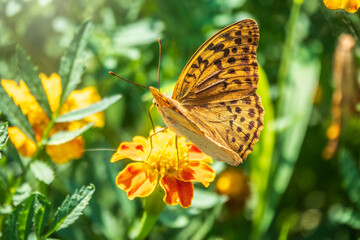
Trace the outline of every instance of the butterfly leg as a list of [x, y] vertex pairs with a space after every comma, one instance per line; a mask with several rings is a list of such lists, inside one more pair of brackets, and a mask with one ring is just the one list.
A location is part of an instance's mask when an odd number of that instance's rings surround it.
[[[175, 135], [175, 144], [177, 156], [177, 169], [179, 169], [179, 156], [178, 141], [178, 137], [179, 136]], [[177, 172], [178, 174], [178, 171]]]
[[154, 132], [155, 132], [155, 128], [151, 115], [151, 113], [150, 113], [153, 107], [154, 107], [154, 102], [150, 107], [148, 111], [148, 113], [152, 126]]

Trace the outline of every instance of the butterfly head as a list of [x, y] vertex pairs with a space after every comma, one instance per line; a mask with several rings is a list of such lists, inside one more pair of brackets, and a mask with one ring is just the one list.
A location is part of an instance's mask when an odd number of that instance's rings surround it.
[[166, 94], [162, 93], [157, 89], [153, 87], [149, 87], [150, 90], [154, 98], [153, 103], [157, 108], [162, 108], [160, 107], [166, 106], [170, 108], [172, 108], [171, 105], [167, 99], [169, 98]]

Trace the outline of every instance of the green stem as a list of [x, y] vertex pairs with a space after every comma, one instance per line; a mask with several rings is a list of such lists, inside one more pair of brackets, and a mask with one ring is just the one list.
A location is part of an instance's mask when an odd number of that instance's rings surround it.
[[280, 64], [279, 68], [278, 77], [278, 87], [279, 91], [278, 94], [279, 98], [277, 106], [277, 114], [279, 118], [282, 113], [282, 101], [284, 98], [287, 82], [286, 80], [288, 75], [290, 63], [291, 63], [291, 58], [296, 37], [296, 28], [300, 13], [301, 7], [303, 0], [293, 0], [293, 3], [291, 9], [288, 25], [286, 31], [286, 35]]
[[158, 185], [157, 186], [151, 195], [143, 199], [143, 205], [144, 211], [141, 220], [140, 226], [134, 231], [132, 235], [133, 235], [135, 240], [140, 240], [145, 239], [153, 228], [159, 216], [163, 210], [165, 206], [165, 204], [163, 200], [164, 194], [165, 194], [163, 189]]
[[37, 142], [37, 147], [36, 151], [32, 157], [31, 158], [27, 165], [24, 169], [20, 177], [23, 178], [27, 172], [29, 168], [31, 163], [37, 158], [42, 149], [46, 144], [48, 137], [49, 134], [51, 130], [54, 125], [59, 112], [60, 108], [54, 113], [53, 112], [51, 119], [46, 128], [40, 140], [40, 141]]
[[157, 221], [159, 215], [153, 215], [149, 213], [146, 211], [144, 211], [141, 220], [141, 224], [136, 234], [135, 240], [142, 240], [146, 238], [149, 234], [153, 227]]

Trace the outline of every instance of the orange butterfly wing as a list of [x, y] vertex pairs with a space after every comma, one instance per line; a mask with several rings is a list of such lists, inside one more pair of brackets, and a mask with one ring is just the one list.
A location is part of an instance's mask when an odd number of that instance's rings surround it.
[[179, 134], [188, 138], [204, 152], [218, 160], [223, 161], [235, 166], [242, 162], [253, 149], [254, 145], [258, 140], [263, 126], [263, 118], [264, 112], [260, 98], [256, 92], [258, 80], [258, 67], [256, 59], [256, 51], [259, 39], [259, 32], [256, 22], [250, 19], [246, 19], [235, 23], [221, 30], [205, 42], [193, 55], [182, 72], [174, 89], [172, 99], [154, 89], [151, 90], [158, 105], [158, 109], [167, 126]]

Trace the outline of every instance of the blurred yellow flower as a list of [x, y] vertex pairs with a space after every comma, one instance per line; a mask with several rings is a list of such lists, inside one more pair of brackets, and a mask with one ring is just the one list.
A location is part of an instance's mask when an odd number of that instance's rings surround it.
[[219, 194], [228, 196], [228, 203], [234, 211], [240, 208], [242, 208], [245, 202], [250, 194], [250, 189], [248, 184], [248, 180], [244, 172], [240, 170], [233, 168], [228, 168], [221, 173], [218, 178], [216, 182], [216, 189]]
[[[50, 120], [49, 118], [40, 106], [36, 99], [30, 92], [25, 82], [21, 80], [19, 85], [15, 82], [17, 81], [2, 79], [1, 84], [9, 95], [20, 108], [24, 115], [26, 115], [34, 131], [36, 140], [39, 142]], [[51, 157], [55, 163], [62, 164], [74, 159], [79, 158], [83, 155], [84, 143], [82, 137], [80, 136], [66, 143], [58, 145], [50, 145], [46, 146], [46, 151]], [[101, 100], [101, 98], [94, 87], [88, 87], [81, 90], [74, 90], [68, 97], [59, 112], [60, 115], [77, 109], [86, 107]], [[59, 106], [62, 92], [61, 78], [58, 74], [54, 73], [49, 77], [42, 73], [39, 75], [52, 111], [56, 112]], [[9, 127], [8, 131], [10, 139], [18, 150], [21, 155], [30, 157], [37, 151], [37, 144], [31, 140], [17, 127]], [[102, 127], [104, 124], [104, 114], [100, 112], [87, 117], [82, 120], [64, 123], [56, 123], [50, 131], [49, 137], [59, 131], [63, 131], [67, 130], [72, 131], [76, 130], [91, 122], [95, 122], [95, 126]]]
[[[128, 199], [133, 199], [136, 197], [147, 197], [152, 193], [158, 184], [165, 190], [164, 202], [169, 205], [175, 205], [179, 204], [185, 208], [190, 206], [193, 198], [194, 190], [193, 182], [200, 182], [206, 187], [215, 179], [215, 172], [207, 163], [212, 163], [212, 159], [203, 153], [194, 145], [186, 141], [185, 137], [179, 137], [177, 143], [177, 150], [175, 142], [176, 134], [168, 128], [165, 131], [157, 133], [152, 136], [152, 150], [150, 140], [140, 136], [133, 137], [133, 142], [125, 142], [121, 143], [115, 154], [111, 157], [111, 162], [115, 162], [122, 159], [128, 158], [138, 162], [128, 164], [118, 175], [116, 179], [116, 183], [118, 187], [127, 192]], [[158, 132], [161, 127], [157, 127], [154, 131]]]
[[337, 9], [343, 9], [348, 12], [350, 13], [354, 13], [355, 12], [359, 9], [360, 5], [360, 0], [323, 0], [326, 7], [330, 9], [336, 10]]

